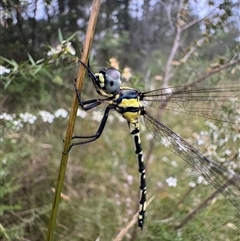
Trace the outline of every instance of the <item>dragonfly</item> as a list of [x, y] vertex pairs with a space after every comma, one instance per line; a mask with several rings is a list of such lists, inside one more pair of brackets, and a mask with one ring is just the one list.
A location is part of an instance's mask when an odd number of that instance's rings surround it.
[[66, 153], [70, 151], [73, 146], [80, 145], [96, 141], [101, 135], [105, 127], [110, 111], [116, 111], [125, 118], [128, 124], [130, 133], [133, 139], [138, 166], [140, 186], [140, 196], [139, 205], [138, 226], [142, 229], [144, 224], [146, 207], [146, 174], [140, 136], [140, 119], [142, 116], [147, 129], [153, 136], [158, 141], [193, 167], [199, 173], [216, 189], [220, 192], [235, 206], [240, 210], [240, 175], [220, 165], [209, 158], [196, 149], [181, 137], [151, 115], [146, 108], [149, 106], [180, 112], [235, 124], [239, 124], [235, 111], [239, 102], [240, 92], [240, 85], [232, 87], [215, 87], [207, 88], [188, 85], [189, 86], [168, 87], [145, 92], [129, 87], [122, 86], [121, 73], [117, 69], [111, 68], [102, 69], [98, 73], [94, 73], [91, 68], [89, 62], [87, 65], [80, 61], [81, 64], [86, 68], [97, 93], [104, 98], [97, 98], [84, 101], [75, 83], [75, 90], [79, 105], [83, 110], [87, 111], [104, 103], [108, 104], [105, 110], [100, 124], [96, 133], [89, 135], [76, 135], [72, 136], [72, 141]]

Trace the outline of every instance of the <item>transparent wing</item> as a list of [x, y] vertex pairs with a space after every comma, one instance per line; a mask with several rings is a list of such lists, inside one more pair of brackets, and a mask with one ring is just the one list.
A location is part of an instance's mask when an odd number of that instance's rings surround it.
[[240, 85], [237, 86], [220, 88], [201, 88], [189, 86], [183, 87], [170, 87], [147, 92], [141, 93], [141, 99], [144, 104], [149, 106], [192, 115], [201, 116], [210, 119], [220, 120], [225, 122], [236, 123], [240, 122], [239, 100], [240, 102]]
[[158, 141], [189, 164], [209, 182], [213, 186], [218, 190], [237, 207], [240, 209], [240, 176], [231, 172], [213, 161], [205, 156], [178, 135], [171, 130], [167, 127], [155, 119], [147, 112], [144, 115], [144, 119], [146, 126], [149, 131], [154, 137]]

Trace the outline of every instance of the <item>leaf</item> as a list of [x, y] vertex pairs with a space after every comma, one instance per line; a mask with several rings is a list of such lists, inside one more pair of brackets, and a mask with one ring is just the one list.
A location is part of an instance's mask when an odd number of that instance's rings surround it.
[[58, 33], [59, 41], [61, 44], [63, 42], [63, 38], [62, 34], [61, 29], [58, 29]]
[[29, 61], [30, 61], [32, 65], [36, 65], [35, 61], [34, 60], [30, 54], [28, 52], [27, 56], [28, 54]]
[[62, 85], [63, 83], [63, 79], [58, 75], [57, 75], [52, 79], [53, 83], [55, 83], [59, 85]]
[[77, 32], [73, 34], [64, 41], [68, 42], [74, 38], [77, 34]]
[[18, 63], [14, 60], [10, 60], [6, 58], [5, 58], [2, 56], [0, 56], [0, 60], [1, 59], [14, 67], [14, 68], [18, 67]]
[[4, 89], [8, 89], [6, 88], [11, 84], [12, 80], [10, 77], [4, 85]]

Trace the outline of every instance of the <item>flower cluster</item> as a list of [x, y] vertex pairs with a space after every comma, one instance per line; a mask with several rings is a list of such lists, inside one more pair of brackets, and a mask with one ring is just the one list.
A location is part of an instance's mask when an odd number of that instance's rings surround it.
[[0, 75], [2, 75], [6, 73], [7, 74], [8, 74], [12, 71], [11, 70], [1, 65], [0, 66]]
[[35, 123], [38, 118], [41, 118], [42, 121], [48, 123], [53, 123], [54, 119], [57, 118], [65, 118], [68, 116], [68, 112], [66, 110], [62, 109], [58, 109], [54, 114], [52, 114], [49, 112], [43, 110], [38, 112], [37, 114], [28, 113], [28, 112], [18, 114], [20, 115], [13, 114], [9, 114], [5, 112], [4, 111], [1, 115], [0, 113], [0, 120], [6, 121], [7, 122], [11, 124], [11, 128], [16, 131], [17, 131], [23, 128], [24, 127], [24, 123], [28, 123], [32, 125]]
[[75, 55], [76, 53], [75, 49], [72, 46], [71, 42], [69, 42], [63, 41], [62, 44], [57, 45], [54, 49], [54, 47], [50, 47], [50, 49], [47, 54], [48, 56], [57, 55], [63, 53], [65, 54], [70, 53], [71, 55]]
[[166, 181], [169, 187], [176, 187], [177, 185], [177, 179], [172, 177], [170, 177], [166, 179]]
[[[9, 124], [14, 131], [18, 131], [23, 128], [26, 123], [33, 125], [39, 118], [42, 122], [51, 124], [52, 123], [53, 123], [55, 119], [61, 118], [66, 119], [69, 115], [68, 111], [62, 108], [57, 110], [53, 113], [47, 112], [49, 111], [42, 110], [35, 114], [29, 113], [28, 112], [17, 114], [11, 114], [4, 112], [0, 115], [0, 120], [2, 120]], [[88, 118], [91, 118], [91, 121], [95, 121], [99, 123], [102, 121], [103, 116], [103, 112], [99, 110], [93, 110], [90, 117], [90, 115], [89, 114]], [[109, 123], [113, 123], [116, 119], [120, 122], [124, 122], [124, 118], [122, 116], [112, 113], [114, 114], [109, 116], [108, 121]], [[78, 108], [77, 115], [77, 116], [83, 119], [87, 118], [87, 114], [87, 112], [83, 110], [79, 109]]]

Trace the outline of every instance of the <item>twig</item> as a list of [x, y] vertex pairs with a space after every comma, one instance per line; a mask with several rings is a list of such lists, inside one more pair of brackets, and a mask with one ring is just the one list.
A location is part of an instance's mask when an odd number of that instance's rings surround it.
[[[184, 1], [182, 0], [180, 0], [179, 3], [177, 15], [176, 26], [176, 34], [172, 48], [165, 68], [165, 71], [163, 79], [163, 83], [162, 88], [166, 87], [167, 86], [171, 76], [170, 75], [171, 68], [172, 64], [172, 62], [176, 54], [180, 44], [181, 30], [181, 26], [180, 22], [181, 18], [181, 12], [183, 7]], [[150, 164], [151, 157], [155, 144], [155, 143], [154, 139], [152, 139], [149, 144], [149, 147], [147, 153], [146, 152], [145, 165], [146, 173], [147, 173], [149, 162]], [[159, 109], [157, 114], [156, 117], [159, 121], [160, 120], [162, 111]], [[136, 232], [136, 227], [133, 231], [133, 234], [137, 233]]]
[[226, 188], [233, 183], [231, 182], [235, 179], [230, 179], [223, 185], [222, 185], [221, 189], [217, 190], [216, 190], [203, 202], [195, 209], [185, 217], [185, 218], [180, 224], [175, 227], [175, 229], [180, 229], [184, 227], [190, 220], [194, 218], [194, 216], [207, 206], [216, 196], [220, 194], [222, 190], [226, 189]]
[[211, 15], [215, 10], [215, 9], [213, 10], [203, 17], [201, 18], [197, 18], [183, 26], [182, 29], [182, 31], [186, 30], [191, 27], [195, 25], [196, 24], [200, 23], [201, 22]]
[[209, 202], [219, 194], [219, 191], [217, 190], [213, 192], [212, 195], [211, 195], [202, 203], [194, 210], [186, 216], [184, 220], [178, 225], [174, 228], [179, 229], [180, 229], [184, 226], [198, 213], [204, 208], [208, 205]]
[[223, 70], [235, 65], [240, 62], [240, 59], [236, 59], [226, 64], [222, 65], [221, 66], [210, 71], [210, 72], [203, 76], [199, 78], [195, 81], [188, 85], [185, 86], [193, 86], [200, 83], [204, 81], [213, 75], [218, 73], [222, 71], [223, 71]]
[[176, 54], [180, 44], [180, 39], [182, 31], [181, 24], [181, 13], [183, 6], [183, 0], [180, 0], [179, 3], [177, 15], [176, 30], [176, 34], [172, 48], [167, 62], [163, 79], [163, 88], [165, 88], [168, 84], [170, 77], [170, 73], [172, 65], [173, 60]]
[[[52, 241], [54, 236], [54, 230], [56, 225], [56, 221], [59, 204], [60, 202], [62, 189], [66, 170], [68, 158], [68, 154], [62, 154], [56, 189], [55, 196], [53, 204], [50, 218], [49, 223], [47, 238], [48, 241]], [[95, 28], [100, 7], [101, 0], [94, 0], [92, 5], [92, 9], [87, 30], [85, 43], [84, 46], [81, 61], [85, 63], [87, 62], [93, 39]], [[68, 123], [66, 135], [64, 144], [63, 153], [66, 153], [70, 144], [73, 131], [75, 123], [76, 115], [78, 107], [78, 102], [75, 94], [72, 102], [70, 115]], [[81, 65], [80, 65], [77, 78], [77, 88], [81, 91], [85, 73], [85, 68]]]
[[[130, 228], [136, 223], [138, 219], [138, 215], [139, 213], [137, 212], [128, 223], [125, 228], [122, 229], [118, 234], [113, 241], [121, 241], [123, 238], [127, 233]], [[154, 197], [153, 195], [147, 202], [146, 207], [150, 205], [149, 204], [153, 201]]]

